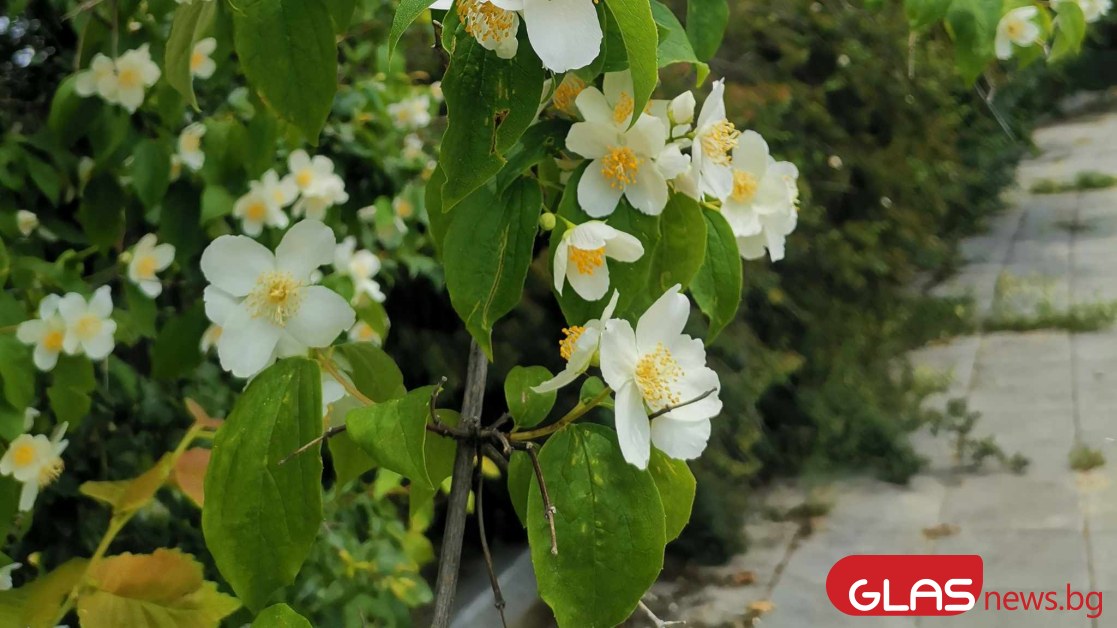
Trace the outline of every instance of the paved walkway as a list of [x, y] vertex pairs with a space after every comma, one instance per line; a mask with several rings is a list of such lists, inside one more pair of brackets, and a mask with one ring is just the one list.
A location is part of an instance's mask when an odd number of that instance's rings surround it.
[[[1005, 451], [1023, 453], [1032, 462], [1023, 476], [1001, 471], [995, 462], [979, 473], [958, 470], [947, 438], [918, 435], [918, 448], [931, 462], [906, 488], [863, 478], [812, 489], [813, 495], [833, 504], [831, 512], [815, 519], [808, 535], [801, 524], [757, 521], [748, 525], [752, 550], [723, 567], [699, 571], [692, 580], [658, 584], [663, 619], [684, 619], [692, 626], [748, 626], [750, 612], [766, 628], [914, 627], [1117, 628], [1117, 411], [1117, 329], [1079, 334], [1059, 330], [971, 335], [916, 352], [916, 365], [951, 373], [950, 391], [930, 401], [943, 407], [948, 398], [965, 397], [970, 409], [982, 413], [975, 435], [993, 434]], [[1117, 189], [1035, 196], [1026, 192], [1037, 179], [1071, 180], [1083, 170], [1117, 173], [1117, 114], [1079, 119], [1043, 129], [1035, 137], [1042, 154], [1020, 166], [1011, 209], [993, 221], [991, 231], [964, 244], [969, 265], [944, 292], [970, 291], [981, 314], [991, 311], [1000, 278], [1016, 278], [1018, 285], [1042, 286], [1032, 294], [1054, 308], [1117, 299]], [[985, 559], [985, 590], [1064, 591], [1068, 583], [1078, 591], [1102, 591], [1112, 608], [1093, 620], [1078, 612], [987, 612], [978, 607], [963, 616], [937, 619], [847, 617], [830, 607], [823, 587], [829, 567], [843, 556], [858, 553], [978, 553]], [[1067, 456], [1077, 443], [1103, 451], [1108, 464], [1086, 473], [1071, 471]], [[808, 491], [800, 485], [774, 489], [769, 500], [786, 506], [801, 502]], [[1006, 289], [1002, 279], [1001, 297], [1014, 298]]]

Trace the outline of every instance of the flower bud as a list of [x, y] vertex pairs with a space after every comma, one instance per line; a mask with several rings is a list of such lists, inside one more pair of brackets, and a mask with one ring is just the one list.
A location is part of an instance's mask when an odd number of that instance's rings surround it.
[[669, 115], [674, 124], [688, 124], [693, 120], [696, 104], [695, 98], [692, 92], [687, 91], [673, 99], [669, 106]]
[[548, 232], [554, 229], [556, 225], [556, 218], [554, 214], [549, 212], [544, 212], [539, 219], [539, 224], [542, 230]]

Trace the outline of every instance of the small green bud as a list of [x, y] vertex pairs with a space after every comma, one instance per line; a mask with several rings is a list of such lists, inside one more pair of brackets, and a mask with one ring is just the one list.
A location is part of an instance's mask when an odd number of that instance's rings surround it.
[[544, 212], [539, 219], [539, 224], [542, 230], [548, 232], [554, 229], [556, 225], [556, 215], [550, 212]]

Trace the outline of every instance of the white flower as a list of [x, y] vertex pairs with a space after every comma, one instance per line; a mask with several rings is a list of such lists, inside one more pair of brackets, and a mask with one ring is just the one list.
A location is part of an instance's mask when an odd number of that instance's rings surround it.
[[216, 39], [212, 37], [208, 37], [200, 40], [194, 45], [190, 59], [190, 71], [192, 76], [202, 79], [207, 79], [211, 77], [216, 69], [216, 63], [212, 60], [210, 56], [216, 48]]
[[555, 248], [553, 273], [555, 290], [561, 295], [567, 280], [579, 296], [588, 301], [596, 301], [602, 298], [608, 290], [610, 281], [607, 257], [626, 263], [636, 262], [644, 253], [643, 245], [636, 237], [618, 230], [600, 221], [589, 221], [569, 228], [564, 232]]
[[560, 343], [560, 355], [567, 363], [564, 369], [551, 379], [532, 388], [535, 392], [542, 393], [558, 390], [574, 381], [589, 368], [598, 352], [603, 331], [610, 320], [618, 302], [619, 293], [615, 290], [603, 311], [600, 319], [592, 319], [581, 326], [573, 326], [563, 329], [564, 338]]
[[73, 355], [81, 352], [94, 361], [105, 359], [114, 349], [114, 334], [117, 326], [115, 321], [111, 319], [113, 305], [109, 286], [102, 286], [96, 290], [88, 301], [76, 293], [68, 293], [59, 300], [57, 307], [59, 313], [67, 325], [62, 349], [68, 354]]
[[353, 281], [355, 292], [355, 299], [363, 294], [377, 302], [383, 302], [386, 298], [379, 285], [373, 278], [381, 268], [381, 260], [369, 250], [356, 250], [356, 237], [349, 236], [336, 246], [334, 253], [334, 267], [340, 273], [349, 277]]
[[[661, 169], [658, 159], [667, 146], [667, 128], [661, 120], [643, 113], [630, 129], [616, 122], [620, 111], [609, 105], [601, 91], [593, 87], [588, 87], [578, 95], [576, 103], [585, 120], [572, 126], [566, 139], [567, 149], [592, 160], [582, 175], [577, 191], [579, 204], [593, 218], [605, 217], [613, 212], [622, 195], [637, 209], [645, 214], [654, 215], [661, 213], [668, 200], [667, 179], [678, 173], [665, 173]], [[627, 115], [631, 115], [631, 106]]]
[[314, 220], [323, 220], [327, 209], [333, 205], [347, 202], [349, 197], [345, 190], [344, 180], [334, 173], [334, 163], [327, 157], [318, 154], [312, 158], [302, 149], [292, 152], [288, 159], [289, 174], [284, 181], [294, 185], [302, 196], [293, 211], [297, 215], [303, 215]]
[[195, 122], [184, 128], [177, 141], [177, 155], [182, 163], [194, 171], [198, 171], [203, 167], [205, 160], [205, 155], [201, 148], [201, 141], [206, 132], [206, 127], [201, 122]]
[[175, 253], [175, 247], [169, 243], [157, 244], [157, 238], [155, 234], [146, 234], [139, 241], [133, 249], [132, 256], [128, 266], [128, 277], [135, 284], [149, 297], [156, 298], [162, 291], [162, 285], [155, 274], [166, 269], [173, 261]]
[[1108, 13], [1112, 7], [1112, 0], [1076, 0], [1082, 10], [1086, 20], [1089, 23], [1095, 22]]
[[83, 97], [87, 97], [96, 94], [108, 102], [114, 102], [117, 86], [116, 69], [113, 60], [102, 53], [98, 53], [92, 58], [89, 69], [76, 73], [74, 87], [77, 94]]
[[381, 335], [370, 325], [363, 321], [358, 321], [348, 332], [348, 340], [355, 342], [370, 342], [378, 346], [382, 343]]
[[29, 407], [24, 410], [23, 427], [23, 431], [27, 432], [33, 427], [35, 420], [42, 414], [39, 410], [33, 407]]
[[518, 50], [518, 34], [520, 19], [517, 13], [502, 7], [509, 3], [505, 0], [458, 0], [457, 11], [467, 33], [473, 36], [482, 47], [496, 52], [497, 56], [503, 59], [512, 59]]
[[[718, 396], [720, 384], [717, 374], [705, 364], [705, 352], [702, 342], [681, 333], [690, 312], [689, 300], [679, 293], [680, 286], [676, 285], [659, 298], [640, 318], [635, 331], [627, 320], [615, 319], [606, 324], [600, 347], [601, 370], [605, 382], [616, 391], [615, 418], [620, 446], [626, 461], [640, 468], [646, 468], [652, 443], [671, 458], [694, 459], [702, 453], [710, 434], [710, 419], [720, 412], [722, 404]], [[649, 421], [650, 415], [672, 406], [680, 406]], [[706, 397], [698, 398], [712, 390]]]
[[1038, 8], [1032, 5], [1028, 5], [1014, 9], [1005, 14], [998, 23], [995, 40], [995, 50], [997, 58], [1004, 60], [1011, 58], [1013, 51], [1013, 46], [1026, 47], [1033, 45], [1039, 38], [1041, 34], [1040, 26], [1034, 21], [1038, 14]]
[[21, 209], [16, 212], [16, 222], [19, 232], [24, 236], [30, 236], [39, 226], [39, 221], [36, 214], [27, 210]]
[[13, 562], [0, 568], [0, 591], [6, 591], [12, 589], [13, 584], [12, 579], [12, 573], [23, 565], [17, 562]]
[[779, 164], [771, 158], [767, 142], [755, 131], [745, 131], [733, 153], [733, 188], [722, 204], [722, 212], [737, 238], [740, 254], [746, 259], [755, 259], [763, 256], [766, 248], [774, 262], [784, 257], [784, 239], [794, 228], [797, 221], [797, 212], [792, 194], [798, 174], [790, 163]]
[[57, 479], [65, 467], [61, 457], [69, 442], [62, 438], [69, 424], [63, 423], [57, 427], [50, 439], [43, 435], [22, 434], [14, 439], [0, 460], [0, 474], [10, 476], [23, 485], [19, 505], [20, 511], [29, 511], [32, 507], [40, 489], [47, 486]]
[[294, 181], [287, 179], [280, 180], [275, 170], [268, 170], [259, 181], [250, 182], [250, 191], [238, 199], [234, 206], [233, 215], [241, 219], [243, 232], [251, 236], [259, 235], [265, 225], [277, 228], [285, 228], [290, 222], [283, 208], [293, 203], [298, 191]]
[[410, 133], [404, 137], [404, 146], [401, 155], [405, 160], [412, 161], [416, 161], [425, 157], [424, 144], [421, 138], [414, 133]]
[[112, 95], [111, 97], [102, 92], [102, 96], [111, 101], [120, 104], [130, 112], [134, 112], [144, 101], [146, 88], [153, 86], [159, 78], [161, 74], [159, 67], [152, 61], [147, 44], [142, 44], [139, 48], [127, 51], [115, 60], [115, 83], [107, 89]]
[[412, 130], [428, 126], [431, 122], [430, 105], [430, 97], [424, 94], [411, 97], [402, 101], [389, 104], [386, 109], [397, 127], [406, 130]]
[[66, 324], [58, 312], [58, 304], [61, 299], [58, 295], [47, 295], [39, 303], [39, 318], [23, 322], [17, 327], [17, 338], [26, 345], [36, 345], [33, 354], [33, 360], [37, 368], [42, 371], [49, 371], [56, 365], [59, 353], [63, 350], [63, 343], [66, 332]]
[[718, 199], [725, 199], [732, 190], [732, 174], [730, 166], [731, 153], [737, 144], [740, 135], [732, 123], [727, 120], [724, 99], [724, 79], [714, 82], [711, 92], [704, 103], [697, 119], [694, 140], [692, 147], [692, 175], [696, 180], [696, 186], [699, 194], [708, 195]]
[[692, 92], [687, 91], [673, 99], [670, 104], [668, 109], [671, 121], [677, 125], [687, 125], [693, 122], [696, 106], [696, 101]]
[[248, 378], [264, 369], [282, 355], [293, 355], [312, 347], [325, 347], [354, 323], [355, 313], [340, 295], [325, 287], [310, 284], [311, 274], [320, 266], [330, 262], [336, 242], [333, 232], [320, 221], [306, 220], [294, 225], [284, 236], [274, 253], [250, 238], [243, 236], [222, 236], [213, 241], [202, 254], [201, 270], [210, 284], [204, 292], [207, 317], [224, 329], [216, 343], [221, 366], [237, 377]]
[[323, 220], [329, 207], [347, 202], [349, 198], [344, 186], [344, 182], [337, 174], [331, 174], [312, 192], [304, 193], [292, 210], [297, 215], [305, 215], [308, 219]]
[[587, 86], [585, 82], [580, 77], [573, 73], [566, 73], [556, 89], [552, 97], [553, 106], [559, 111], [571, 117], [577, 117], [576, 100], [578, 96]]

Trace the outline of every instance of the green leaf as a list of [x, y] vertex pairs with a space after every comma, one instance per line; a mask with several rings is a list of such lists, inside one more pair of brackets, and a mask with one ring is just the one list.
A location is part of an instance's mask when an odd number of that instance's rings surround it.
[[279, 466], [278, 462], [322, 433], [321, 379], [317, 364], [304, 358], [291, 358], [281, 361], [256, 376], [241, 395], [215, 437], [205, 481], [205, 503], [202, 520], [204, 536], [217, 567], [239, 597], [251, 610], [261, 609], [275, 590], [292, 582], [312, 548], [322, 517], [321, 486], [322, 460], [316, 451], [307, 452]]
[[213, 19], [218, 2], [202, 1], [180, 4], [175, 12], [166, 45], [164, 61], [164, 77], [193, 107], [197, 108], [197, 100], [193, 88], [193, 79], [191, 71], [191, 59], [194, 46], [203, 36]]
[[520, 522], [525, 528], [528, 524], [528, 503], [530, 487], [534, 480], [534, 470], [529, 455], [523, 451], [515, 450], [509, 459], [507, 474], [507, 484], [510, 500]]
[[707, 227], [706, 250], [704, 262], [691, 282], [690, 289], [696, 303], [709, 320], [709, 327], [706, 338], [707, 345], [713, 341], [723, 328], [734, 319], [741, 303], [742, 291], [743, 267], [734, 235], [731, 228], [721, 212], [705, 208], [703, 212]]
[[547, 368], [540, 366], [523, 367], [517, 365], [511, 369], [505, 380], [504, 387], [505, 396], [510, 414], [519, 428], [529, 428], [539, 424], [549, 414], [555, 403], [557, 392], [553, 391], [541, 394], [534, 392], [532, 388], [552, 378], [552, 374]]
[[25, 158], [28, 173], [37, 187], [52, 205], [57, 206], [60, 200], [63, 184], [63, 179], [52, 165], [35, 157], [30, 153], [26, 153]]
[[675, 284], [681, 284], [685, 290], [702, 265], [705, 255], [707, 228], [701, 209], [697, 201], [683, 194], [673, 194], [660, 217], [660, 241], [650, 257], [652, 261], [649, 304]]
[[532, 257], [534, 241], [543, 198], [538, 183], [522, 178], [500, 197], [484, 189], [472, 195], [455, 210], [445, 238], [442, 256], [451, 303], [473, 337], [492, 360], [491, 332], [495, 323], [519, 304]]
[[556, 512], [554, 521], [559, 554], [551, 554], [550, 532], [538, 483], [531, 483], [528, 504], [528, 535], [540, 595], [553, 610], [560, 626], [579, 627], [614, 626], [627, 619], [662, 570], [665, 538], [664, 511], [656, 485], [649, 473], [629, 465], [622, 457], [614, 431], [599, 425], [576, 424], [551, 436], [540, 453], [540, 467]]
[[1057, 4], [1057, 16], [1055, 22], [1055, 33], [1049, 60], [1053, 62], [1070, 55], [1078, 54], [1081, 50], [1085, 37], [1087, 25], [1085, 16], [1080, 5], [1076, 2], [1066, 1]]
[[175, 258], [181, 263], [199, 253], [209, 241], [201, 226], [201, 204], [197, 188], [182, 179], [171, 185], [164, 196], [159, 222], [158, 235], [160, 241], [171, 244], [175, 247]]
[[223, 187], [219, 185], [207, 185], [203, 191], [201, 201], [200, 223], [205, 224], [213, 220], [232, 213], [236, 199]]
[[60, 84], [53, 98], [47, 124], [54, 135], [59, 141], [63, 147], [69, 147], [84, 136], [88, 130], [98, 107], [97, 98], [84, 98], [75, 93], [74, 88], [76, 81], [76, 75], [70, 75]]
[[697, 83], [702, 84], [709, 72], [709, 68], [707, 64], [699, 60], [683, 27], [669, 7], [658, 0], [653, 0], [651, 5], [654, 19], [659, 30], [659, 42], [657, 51], [659, 67], [663, 67], [676, 63], [690, 63], [695, 65], [697, 76]]
[[729, 21], [729, 8], [727, 0], [687, 0], [686, 31], [698, 59], [708, 62], [716, 54], [721, 45]]
[[371, 400], [379, 403], [404, 396], [407, 392], [403, 383], [403, 375], [393, 359], [381, 349], [365, 342], [349, 343], [334, 348], [338, 355], [343, 361], [342, 366], [349, 375], [357, 389]]
[[696, 480], [685, 461], [674, 459], [653, 447], [648, 469], [655, 483], [661, 499], [665, 514], [666, 540], [670, 541], [676, 539], [690, 520], [696, 489]]
[[162, 380], [173, 380], [187, 375], [202, 362], [203, 356], [199, 348], [201, 338], [210, 323], [205, 315], [203, 305], [199, 302], [183, 312], [168, 320], [159, 331], [150, 351], [153, 377]]
[[658, 33], [648, 0], [605, 0], [605, 4], [615, 21], [623, 40], [633, 81], [633, 111], [643, 111], [658, 82]]
[[944, 18], [953, 0], [904, 0], [904, 6], [911, 30], [919, 30], [930, 26]]
[[132, 183], [137, 195], [147, 208], [152, 208], [159, 204], [166, 193], [170, 182], [171, 154], [170, 148], [164, 143], [154, 139], [145, 139], [138, 143], [133, 152], [133, 159], [131, 169]]
[[31, 347], [24, 345], [12, 334], [0, 335], [0, 377], [4, 399], [16, 410], [21, 410], [30, 406], [34, 397], [36, 369], [32, 363]]
[[504, 154], [513, 147], [534, 119], [540, 100], [545, 73], [540, 61], [527, 45], [512, 59], [504, 60], [484, 48], [470, 35], [463, 31], [458, 38], [454, 54], [442, 84], [447, 106], [447, 126], [441, 145], [439, 163], [446, 177], [442, 192], [442, 211], [448, 211], [498, 173], [506, 161]]
[[248, 81], [266, 103], [281, 117], [299, 128], [312, 144], [317, 145], [318, 135], [329, 113], [337, 87], [337, 54], [334, 30], [329, 11], [324, 0], [244, 0], [236, 4], [238, 10], [233, 12], [236, 50]]
[[1001, 17], [1002, 3], [998, 0], [953, 0], [946, 16], [946, 27], [954, 42], [956, 67], [964, 79], [970, 83], [974, 82], [994, 56], [994, 43], [997, 25]]
[[388, 54], [392, 54], [404, 32], [417, 18], [433, 4], [435, 0], [401, 0], [397, 8], [390, 31], [388, 41]]
[[70, 422], [72, 428], [89, 413], [92, 401], [89, 394], [96, 386], [92, 362], [84, 356], [76, 356], [60, 355], [58, 362], [51, 373], [52, 383], [46, 392], [50, 406], [59, 422]]
[[109, 249], [124, 236], [124, 194], [112, 175], [106, 173], [94, 177], [85, 187], [78, 213], [78, 219], [90, 241], [102, 249]]
[[[381, 466], [405, 476], [413, 482], [433, 490], [435, 485], [428, 471], [427, 458], [428, 433], [426, 427], [429, 417], [431, 396], [435, 389], [431, 385], [408, 392], [404, 397], [356, 409], [349, 412], [346, 418], [347, 434]], [[444, 452], [434, 452], [437, 456]]]
[[312, 624], [308, 620], [297, 613], [286, 604], [281, 603], [270, 606], [259, 613], [252, 624], [252, 628], [312, 628]]
[[327, 0], [328, 9], [329, 9], [335, 32], [339, 37], [345, 34], [350, 24], [357, 4], [357, 0]]

